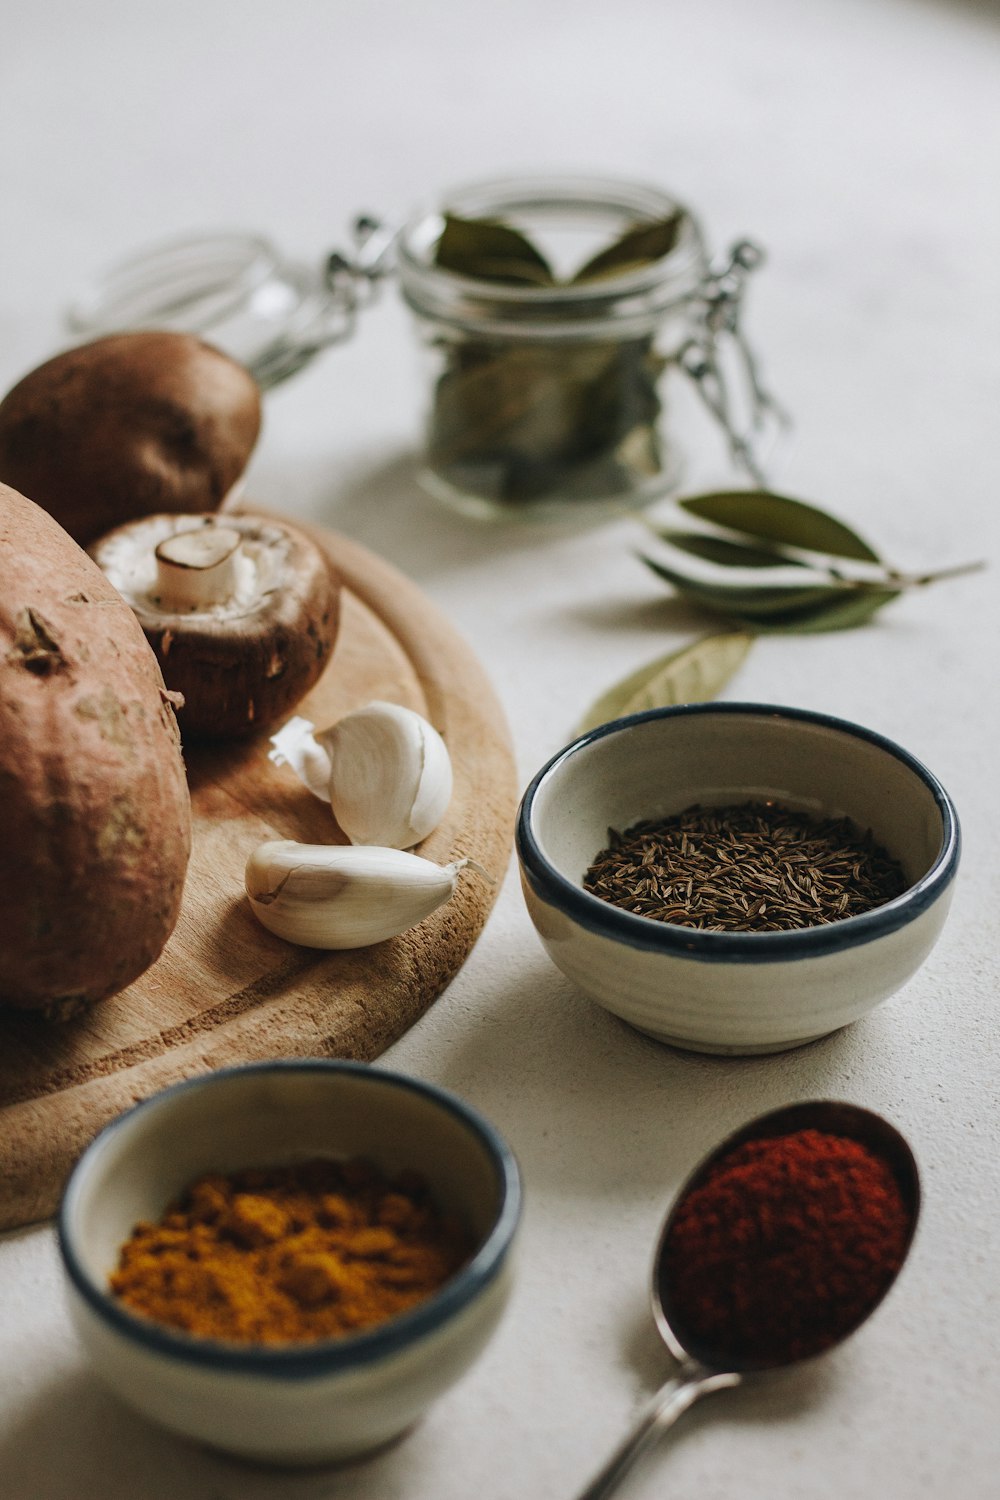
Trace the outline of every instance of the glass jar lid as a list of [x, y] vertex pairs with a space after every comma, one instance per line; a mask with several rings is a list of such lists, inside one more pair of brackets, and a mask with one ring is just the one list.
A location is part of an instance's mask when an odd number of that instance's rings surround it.
[[355, 221], [352, 253], [332, 252], [316, 267], [289, 260], [264, 236], [237, 232], [206, 233], [170, 241], [140, 251], [106, 270], [70, 308], [66, 318], [72, 331], [86, 337], [137, 328], [163, 328], [199, 334], [247, 366], [262, 387], [268, 388], [296, 373], [324, 349], [351, 336], [357, 312], [389, 269], [395, 235], [375, 220], [363, 215]]

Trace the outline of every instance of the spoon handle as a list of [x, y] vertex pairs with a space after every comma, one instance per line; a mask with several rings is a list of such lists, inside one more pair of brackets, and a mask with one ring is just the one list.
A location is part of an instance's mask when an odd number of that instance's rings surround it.
[[602, 1500], [611, 1494], [637, 1461], [675, 1422], [698, 1399], [715, 1391], [739, 1385], [743, 1377], [738, 1372], [689, 1372], [670, 1381], [660, 1389], [644, 1410], [633, 1428], [598, 1473], [578, 1496], [576, 1500]]

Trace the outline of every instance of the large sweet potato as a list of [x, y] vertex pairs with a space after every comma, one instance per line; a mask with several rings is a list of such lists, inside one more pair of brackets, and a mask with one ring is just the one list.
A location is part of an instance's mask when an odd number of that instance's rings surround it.
[[259, 389], [247, 370], [227, 355], [190, 334], [171, 331], [136, 331], [110, 335], [60, 353], [23, 377], [0, 402], [0, 481], [30, 496], [83, 545], [131, 518], [158, 511], [193, 513], [215, 510], [243, 473], [258, 436], [261, 414]]
[[87, 555], [44, 510], [0, 483], [0, 1003], [61, 1018], [125, 987], [157, 958], [177, 920], [190, 847], [190, 805], [174, 712], [155, 658], [130, 608]]

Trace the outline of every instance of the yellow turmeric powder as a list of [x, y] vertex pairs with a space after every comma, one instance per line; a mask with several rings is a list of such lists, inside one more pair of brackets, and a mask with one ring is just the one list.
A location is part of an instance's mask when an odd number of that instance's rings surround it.
[[198, 1337], [262, 1344], [307, 1341], [346, 1335], [382, 1323], [415, 1305], [441, 1286], [469, 1256], [471, 1246], [459, 1226], [436, 1209], [423, 1178], [410, 1170], [389, 1181], [369, 1162], [317, 1159], [292, 1165], [205, 1176], [193, 1183], [157, 1224], [142, 1221], [122, 1248], [118, 1268], [110, 1278], [110, 1289], [133, 1310]]

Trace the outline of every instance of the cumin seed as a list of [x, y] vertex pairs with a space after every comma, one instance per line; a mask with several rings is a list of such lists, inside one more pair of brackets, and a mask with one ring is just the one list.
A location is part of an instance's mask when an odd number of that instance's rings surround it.
[[640, 822], [623, 831], [608, 829], [608, 846], [597, 854], [584, 879], [585, 889], [616, 906], [651, 919], [705, 930], [772, 931], [795, 929], [841, 920], [875, 908], [902, 893], [906, 886], [901, 866], [865, 831], [846, 818], [816, 819], [776, 803], [750, 802], [714, 808], [696, 804], [671, 817]]

